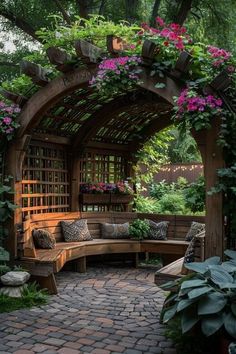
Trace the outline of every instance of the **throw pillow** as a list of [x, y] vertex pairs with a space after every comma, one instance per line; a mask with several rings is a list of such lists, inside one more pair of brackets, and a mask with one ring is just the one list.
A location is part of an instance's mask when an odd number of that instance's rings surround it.
[[79, 220], [71, 221], [61, 221], [62, 231], [65, 241], [66, 242], [74, 242], [85, 241], [89, 241], [93, 240], [88, 229], [87, 223], [87, 219], [77, 219]]
[[148, 239], [157, 240], [167, 240], [167, 234], [169, 223], [168, 221], [162, 221], [157, 223], [153, 221], [148, 219], [147, 221], [148, 221], [150, 228], [150, 230], [148, 234]]
[[124, 239], [129, 238], [129, 222], [122, 224], [116, 224], [102, 223], [101, 226], [101, 230], [102, 238], [107, 239]]
[[33, 237], [34, 243], [36, 248], [43, 249], [51, 249], [55, 248], [56, 241], [54, 235], [53, 237], [52, 233], [46, 230], [42, 229], [37, 229], [33, 230]]
[[194, 220], [191, 224], [190, 228], [185, 238], [186, 241], [191, 241], [193, 238], [195, 236], [201, 232], [205, 230], [205, 224], [197, 222], [194, 222]]
[[183, 265], [182, 269], [181, 274], [187, 274], [188, 270], [184, 267], [184, 264], [198, 261], [200, 260], [201, 262], [202, 255], [200, 254], [201, 252], [201, 245], [205, 236], [205, 231], [203, 231], [193, 237], [189, 244], [187, 249], [186, 250], [184, 257]]

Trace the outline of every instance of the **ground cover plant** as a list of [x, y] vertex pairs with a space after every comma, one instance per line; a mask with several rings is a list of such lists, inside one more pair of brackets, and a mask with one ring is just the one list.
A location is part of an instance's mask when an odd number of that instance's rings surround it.
[[2, 294], [0, 294], [0, 313], [9, 312], [24, 308], [30, 308], [34, 306], [39, 306], [43, 305], [47, 303], [48, 296], [46, 291], [44, 290], [39, 290], [39, 287], [35, 284], [37, 283], [30, 283], [25, 285], [24, 289], [22, 291], [22, 296], [19, 298], [15, 298]]

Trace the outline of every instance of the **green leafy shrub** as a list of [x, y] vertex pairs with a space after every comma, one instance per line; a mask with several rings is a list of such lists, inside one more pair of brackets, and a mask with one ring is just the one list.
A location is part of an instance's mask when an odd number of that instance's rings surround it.
[[155, 213], [159, 213], [159, 206], [158, 201], [152, 198], [145, 197], [140, 195], [137, 195], [135, 199], [135, 210], [138, 212]]
[[174, 192], [167, 194], [163, 195], [159, 201], [159, 212], [165, 214], [186, 214], [185, 202], [184, 197], [181, 193], [175, 192]]
[[137, 239], [137, 240], [141, 240], [147, 237], [150, 229], [150, 227], [147, 221], [146, 220], [136, 219], [130, 224], [129, 229], [129, 233], [131, 237]]
[[4, 275], [5, 274], [11, 270], [11, 268], [5, 264], [1, 264], [3, 265], [0, 265], [0, 276]]
[[190, 209], [193, 213], [200, 212], [204, 211], [205, 207], [205, 196], [206, 192], [205, 187], [205, 178], [201, 175], [196, 181], [196, 182], [191, 183], [189, 187], [185, 189], [184, 196], [185, 194], [186, 207]]
[[195, 262], [184, 265], [186, 268], [194, 272], [190, 275], [179, 280], [165, 284], [161, 286], [164, 290], [175, 289], [168, 296], [163, 307], [162, 316], [163, 322], [166, 323], [173, 319], [180, 318], [182, 333], [187, 333], [199, 323], [201, 332], [206, 338], [223, 330], [232, 338], [236, 338], [236, 305], [235, 301], [236, 297], [236, 251], [225, 250], [225, 253], [229, 260], [221, 263], [220, 257], [212, 257], [203, 262]]

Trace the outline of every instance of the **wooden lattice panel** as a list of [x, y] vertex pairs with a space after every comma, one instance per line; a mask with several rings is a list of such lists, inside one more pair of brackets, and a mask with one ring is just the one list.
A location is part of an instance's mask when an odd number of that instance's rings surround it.
[[[88, 152], [83, 154], [82, 158], [80, 160], [80, 183], [86, 183], [90, 182], [95, 183], [101, 182], [108, 183], [115, 183], [122, 180], [127, 177], [125, 173], [126, 169], [126, 162], [124, 157], [114, 154], [113, 155], [107, 154], [100, 154], [93, 152]], [[106, 205], [98, 205], [94, 204], [89, 206], [87, 205], [83, 205], [82, 210], [85, 211], [107, 211], [108, 209]], [[117, 211], [121, 210], [120, 205], [112, 208]]]
[[58, 212], [69, 211], [69, 200], [70, 196], [69, 191], [69, 176], [67, 162], [67, 153], [64, 147], [37, 141], [31, 141], [27, 151], [23, 169], [22, 184], [22, 211], [24, 216], [31, 214], [34, 214], [47, 212]]
[[96, 153], [92, 152], [88, 152], [83, 155], [80, 161], [80, 179], [81, 183], [93, 182], [98, 183], [96, 182], [115, 183], [122, 180], [126, 177], [125, 174], [125, 161], [124, 157], [115, 155], [101, 154]]

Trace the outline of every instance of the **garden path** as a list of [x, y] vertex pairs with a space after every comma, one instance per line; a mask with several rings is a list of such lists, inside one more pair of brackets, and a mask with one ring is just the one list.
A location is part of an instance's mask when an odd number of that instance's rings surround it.
[[54, 354], [52, 353], [71, 354], [82, 353], [105, 354], [116, 353], [137, 354], [144, 353], [175, 354], [176, 352], [170, 340], [166, 339], [164, 335], [165, 329], [159, 322], [159, 317], [164, 297], [163, 291], [154, 285], [154, 271], [124, 267], [100, 267], [89, 267], [86, 274], [81, 274], [69, 272], [61, 272], [57, 275], [58, 289], [58, 295], [51, 296], [48, 305], [28, 310], [19, 310], [9, 314], [0, 314], [0, 354], [11, 353], [19, 354], [42, 353]]

